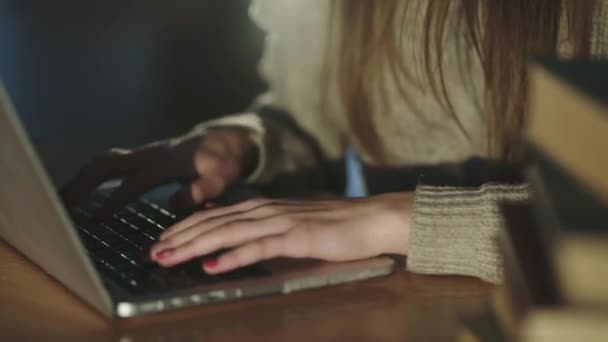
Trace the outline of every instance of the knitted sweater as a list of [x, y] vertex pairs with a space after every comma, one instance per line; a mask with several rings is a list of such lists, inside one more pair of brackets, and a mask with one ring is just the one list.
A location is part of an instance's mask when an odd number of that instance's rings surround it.
[[[374, 160], [365, 151], [349, 130], [346, 114], [340, 103], [336, 80], [330, 80], [328, 102], [324, 108], [332, 115], [322, 115], [320, 90], [328, 31], [329, 0], [254, 0], [250, 11], [257, 24], [267, 32], [265, 50], [260, 65], [261, 73], [268, 83], [269, 91], [258, 98], [257, 104], [282, 108], [291, 115], [297, 124], [314, 138], [327, 158], [336, 159], [343, 156], [346, 140], [359, 151], [364, 162], [374, 165]], [[453, 107], [468, 136], [464, 134], [437, 98], [430, 93], [425, 74], [413, 72], [414, 79], [405, 86], [410, 99], [406, 102], [400, 94], [397, 85], [388, 78], [384, 88], [388, 95], [389, 110], [374, 116], [373, 121], [379, 130], [389, 164], [396, 166], [460, 162], [474, 156], [487, 157], [487, 136], [480, 105], [484, 87], [483, 74], [480, 62], [471, 46], [462, 47], [464, 30], [455, 29], [450, 31], [444, 53], [445, 81]], [[451, 274], [475, 276], [490, 282], [499, 282], [502, 277], [502, 262], [495, 239], [503, 224], [497, 204], [503, 201], [526, 201], [530, 193], [525, 185], [486, 184], [477, 188], [440, 187], [419, 185], [416, 190], [407, 265], [410, 271], [426, 274]], [[280, 121], [260, 116], [252, 112], [229, 116], [201, 124], [199, 130], [228, 125], [248, 128], [259, 149], [258, 167], [248, 179], [251, 183], [270, 182], [279, 174], [313, 166], [318, 160], [310, 143]], [[405, 65], [417, 65], [415, 52], [421, 43], [423, 15], [410, 10], [403, 38]], [[607, 56], [608, 45], [607, 1], [600, 0], [592, 41], [592, 52], [597, 56]], [[559, 48], [561, 54], [567, 56], [571, 50], [567, 38], [567, 26], [564, 21]], [[424, 0], [416, 0], [419, 4], [411, 8], [424, 8]]]

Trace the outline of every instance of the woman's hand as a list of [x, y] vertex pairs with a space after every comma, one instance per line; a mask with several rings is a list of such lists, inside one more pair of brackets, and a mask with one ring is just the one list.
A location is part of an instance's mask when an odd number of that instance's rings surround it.
[[84, 167], [79, 172], [62, 190], [62, 196], [68, 206], [77, 205], [83, 201], [100, 185], [108, 180], [122, 178], [123, 182], [111, 195], [99, 211], [98, 216], [103, 218], [134, 200], [143, 193], [157, 186], [174, 182], [182, 183], [184, 187], [172, 197], [171, 204], [176, 207], [188, 207], [219, 195], [254, 165], [256, 159], [254, 146], [245, 130], [233, 127], [214, 129], [202, 135], [191, 135], [151, 144], [131, 150], [123, 149], [113, 149], [95, 159]]
[[168, 267], [225, 249], [230, 249], [215, 259], [208, 259], [203, 262], [203, 269], [209, 273], [221, 273], [264, 260], [277, 257], [312, 258], [330, 261], [345, 261], [366, 258], [384, 254], [404, 254], [408, 253], [410, 220], [414, 195], [410, 193], [398, 193], [353, 200], [348, 199], [309, 201], [257, 199], [226, 207], [210, 209], [196, 213], [166, 230], [161, 236], [160, 241], [151, 248], [150, 257], [162, 266]]

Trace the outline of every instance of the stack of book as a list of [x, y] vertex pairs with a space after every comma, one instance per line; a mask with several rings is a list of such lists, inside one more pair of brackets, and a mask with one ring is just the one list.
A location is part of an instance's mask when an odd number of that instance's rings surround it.
[[485, 312], [478, 316], [463, 319], [462, 341], [577, 341], [608, 341], [608, 64], [596, 62], [543, 61], [534, 63], [530, 70], [530, 116], [525, 135], [530, 150], [526, 173], [534, 196], [529, 205], [506, 204], [502, 207], [506, 228], [498, 242], [505, 262], [505, 284], [499, 288]]

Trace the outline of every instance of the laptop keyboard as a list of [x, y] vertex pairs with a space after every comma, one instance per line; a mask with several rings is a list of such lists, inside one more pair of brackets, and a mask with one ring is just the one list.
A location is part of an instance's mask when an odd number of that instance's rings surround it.
[[201, 268], [202, 257], [171, 268], [163, 268], [148, 260], [148, 251], [165, 229], [177, 221], [176, 216], [168, 211], [149, 201], [142, 199], [129, 205], [121, 211], [114, 214], [109, 220], [99, 223], [92, 219], [93, 214], [107, 197], [106, 193], [98, 192], [93, 197], [86, 205], [70, 210], [70, 214], [88, 254], [99, 272], [119, 285], [133, 292], [143, 293], [164, 291], [172, 289], [212, 284], [220, 282], [248, 279], [268, 275], [268, 271], [260, 266], [250, 266], [220, 275], [208, 275]]

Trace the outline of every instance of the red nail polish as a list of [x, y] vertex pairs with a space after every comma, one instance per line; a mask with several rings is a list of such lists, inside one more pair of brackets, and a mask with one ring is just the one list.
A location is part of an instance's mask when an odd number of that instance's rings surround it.
[[163, 250], [157, 253], [156, 254], [156, 258], [160, 259], [164, 259], [170, 256], [173, 252], [173, 250], [171, 249], [165, 249], [167, 250]]
[[208, 259], [204, 261], [203, 262], [203, 267], [208, 268], [212, 268], [217, 266], [218, 264], [218, 260], [216, 259]]

